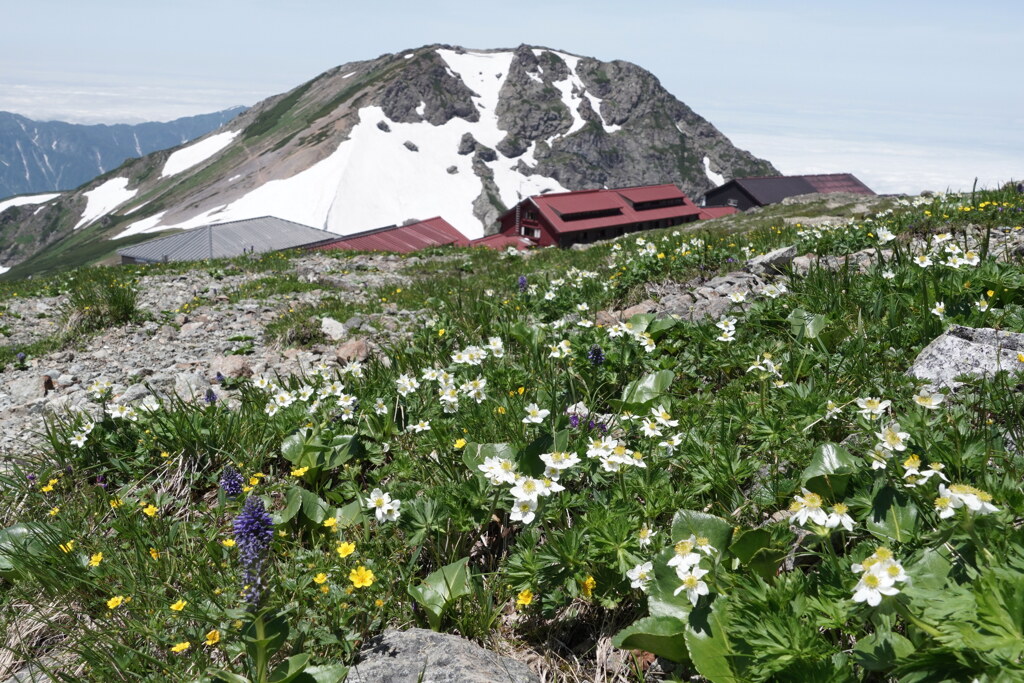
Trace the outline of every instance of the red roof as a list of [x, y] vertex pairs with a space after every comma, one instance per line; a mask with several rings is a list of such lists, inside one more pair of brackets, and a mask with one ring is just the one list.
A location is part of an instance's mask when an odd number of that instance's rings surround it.
[[875, 193], [862, 182], [851, 174], [830, 174], [808, 175], [801, 176], [819, 193], [849, 192], [861, 194], [874, 195]]
[[705, 207], [701, 208], [699, 218], [702, 220], [707, 220], [721, 217], [740, 212], [736, 207], [723, 206], [721, 207]]
[[429, 247], [446, 245], [469, 246], [469, 241], [465, 236], [441, 217], [436, 217], [403, 226], [389, 226], [346, 236], [310, 247], [317, 250], [342, 249], [364, 251], [382, 251], [402, 253], [408, 253]]
[[510, 245], [520, 251], [536, 246], [533, 241], [525, 237], [499, 233], [470, 241], [470, 246], [477, 247], [486, 247], [501, 250], [507, 249]]
[[[534, 196], [525, 200], [533, 203], [556, 232], [565, 233], [619, 226], [651, 221], [679, 219], [699, 215], [700, 211], [674, 184], [547, 194]], [[653, 208], [636, 207], [642, 203], [674, 201], [677, 205]], [[600, 213], [596, 216], [586, 216], [591, 213]]]

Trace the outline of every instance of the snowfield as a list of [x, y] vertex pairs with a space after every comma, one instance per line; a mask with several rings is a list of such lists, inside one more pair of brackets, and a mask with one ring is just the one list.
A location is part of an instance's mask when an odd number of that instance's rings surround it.
[[87, 199], [87, 205], [80, 220], [72, 229], [76, 230], [87, 225], [109, 213], [135, 196], [138, 190], [127, 190], [128, 179], [124, 177], [119, 177], [107, 181], [94, 189], [83, 193]]
[[[287, 179], [269, 181], [228, 204], [215, 207], [185, 221], [164, 223], [163, 214], [135, 222], [117, 237], [172, 228], [189, 229], [205, 225], [269, 215], [345, 235], [439, 214], [471, 240], [484, 235], [484, 225], [473, 214], [473, 202], [482, 194], [483, 183], [473, 172], [471, 156], [456, 153], [463, 134], [470, 133], [480, 144], [493, 148], [505, 137], [494, 113], [515, 53], [511, 52], [480, 52], [437, 49], [451, 74], [461, 79], [472, 92], [480, 117], [475, 123], [457, 117], [438, 127], [426, 122], [400, 123], [390, 121], [378, 105], [359, 109], [359, 121], [349, 135], [330, 156]], [[532, 169], [536, 164], [533, 143], [524, 154], [512, 160], [501, 155], [487, 166], [492, 170], [502, 203], [511, 209], [521, 198], [545, 192], [568, 191], [557, 180], [539, 175], [526, 175], [514, 169], [522, 162]], [[588, 97], [594, 110], [600, 114], [601, 100], [589, 94], [577, 95], [584, 87], [576, 72], [580, 57], [555, 52], [569, 66], [570, 76], [555, 84], [574, 119], [567, 136], [586, 125], [577, 110], [583, 97]], [[219, 151], [213, 141], [229, 143], [234, 133], [219, 134], [174, 153], [165, 165], [164, 176], [191, 166]], [[603, 124], [606, 132], [614, 133], [620, 127]], [[408, 140], [418, 148], [414, 153], [404, 145]], [[390, 132], [384, 132], [376, 124], [386, 122]], [[426, 104], [422, 102], [416, 111], [423, 116]]]
[[161, 173], [161, 177], [169, 177], [188, 169], [210, 158], [230, 144], [240, 132], [236, 131], [228, 131], [213, 135], [172, 153], [168, 158]]
[[722, 185], [725, 181], [723, 174], [713, 172], [710, 167], [710, 161], [709, 157], [705, 155], [703, 158], [703, 163], [706, 177], [717, 187]]
[[0, 213], [11, 207], [26, 205], [43, 204], [59, 196], [61, 193], [48, 193], [44, 194], [40, 194], [15, 197], [0, 201]]

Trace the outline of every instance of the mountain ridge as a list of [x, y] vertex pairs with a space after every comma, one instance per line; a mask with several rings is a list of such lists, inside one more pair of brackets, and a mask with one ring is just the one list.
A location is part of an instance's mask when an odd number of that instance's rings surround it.
[[[254, 106], [206, 137], [177, 150], [167, 150], [126, 162], [122, 167], [16, 219], [0, 213], [0, 263], [22, 262], [52, 243], [77, 244], [114, 237], [128, 237], [268, 214], [343, 234], [440, 214], [471, 238], [492, 230], [496, 217], [523, 197], [543, 192], [674, 182], [693, 197], [715, 185], [717, 176], [775, 173], [770, 163], [734, 147], [722, 133], [662, 87], [656, 76], [626, 61], [607, 62], [541, 47], [477, 50], [438, 44], [343, 64]], [[190, 162], [171, 174], [167, 167], [173, 157]], [[209, 154], [200, 154], [199, 145], [208, 145]]]

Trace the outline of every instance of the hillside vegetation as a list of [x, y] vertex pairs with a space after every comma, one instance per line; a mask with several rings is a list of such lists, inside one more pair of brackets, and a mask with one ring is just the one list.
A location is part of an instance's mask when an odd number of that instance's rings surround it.
[[[920, 350], [952, 324], [1024, 333], [1024, 265], [1021, 254], [1024, 197], [1010, 190], [884, 201], [865, 216], [863, 206], [796, 203], [697, 226], [632, 235], [582, 251], [545, 250], [521, 256], [478, 250], [439, 250], [406, 261], [404, 284], [382, 286], [364, 300], [323, 297], [282, 307], [264, 332], [283, 345], [324, 345], [320, 319], [416, 312], [406, 328], [375, 338], [379, 351], [343, 363], [321, 362], [293, 374], [218, 378], [198, 400], [157, 393], [130, 405], [97, 380], [91, 409], [49, 416], [40, 443], [6, 463], [0, 524], [0, 678], [30, 663], [62, 680], [342, 680], [367, 639], [388, 627], [426, 627], [458, 634], [526, 660], [552, 680], [856, 681], [1016, 680], [1024, 675], [1024, 456], [1023, 347], [1011, 367], [989, 377], [963, 377], [960, 386], [928, 385], [907, 374]], [[55, 349], [88, 343], [89, 335], [141, 319], [132, 297], [140, 276], [184, 268], [164, 265], [151, 269], [78, 271], [54, 280], [3, 283], [4, 297], [75, 296], [62, 332], [38, 340], [26, 358], [10, 346], [0, 356], [8, 374]], [[802, 256], [751, 290], [734, 289], [720, 316], [692, 320], [668, 313], [666, 291], [693, 291], [758, 255], [790, 244]], [[310, 289], [277, 254], [262, 260], [199, 264], [206, 270], [266, 270], [224, 298], [281, 296]], [[824, 225], [814, 215], [848, 216]], [[363, 257], [338, 254], [339, 267]], [[621, 312], [639, 302], [651, 313]]]

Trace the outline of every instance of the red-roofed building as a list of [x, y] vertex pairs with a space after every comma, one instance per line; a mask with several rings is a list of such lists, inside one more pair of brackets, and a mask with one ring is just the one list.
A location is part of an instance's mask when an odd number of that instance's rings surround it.
[[613, 238], [623, 234], [673, 226], [713, 216], [697, 206], [673, 184], [546, 194], [529, 197], [500, 217], [500, 235], [526, 237], [538, 246], [557, 245], [563, 247]]
[[512, 247], [519, 251], [526, 250], [536, 245], [531, 239], [521, 236], [510, 234], [497, 233], [492, 235], [476, 239], [471, 241], [470, 246], [477, 247], [486, 247], [498, 250], [505, 250], [509, 247]]
[[469, 240], [458, 230], [440, 217], [435, 217], [404, 226], [390, 226], [366, 231], [311, 245], [309, 249], [318, 250], [341, 249], [363, 251], [380, 251], [402, 253], [408, 253], [431, 247], [447, 245], [469, 247]]

